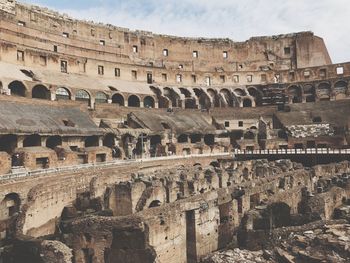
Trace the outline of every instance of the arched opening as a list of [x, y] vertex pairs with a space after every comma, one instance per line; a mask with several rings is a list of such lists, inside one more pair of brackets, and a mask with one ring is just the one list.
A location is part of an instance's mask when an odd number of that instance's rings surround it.
[[10, 89], [11, 93], [11, 95], [16, 96], [25, 97], [26, 93], [26, 88], [24, 84], [22, 82], [18, 81], [14, 81], [10, 83], [8, 87]]
[[212, 134], [208, 134], [204, 136], [204, 141], [206, 145], [211, 146], [215, 144], [215, 136]]
[[108, 99], [107, 95], [103, 92], [97, 92], [95, 98], [95, 102], [99, 104], [108, 103]]
[[124, 97], [120, 94], [117, 93], [113, 95], [112, 98], [112, 103], [116, 104], [120, 106], [125, 106], [125, 102]]
[[49, 90], [46, 86], [42, 85], [36, 85], [32, 90], [32, 98], [48, 100], [52, 99], [51, 98], [51, 94]]
[[103, 146], [105, 146], [109, 148], [114, 148], [116, 144], [115, 138], [116, 139], [115, 135], [113, 133], [109, 133], [105, 135], [103, 139]]
[[316, 100], [316, 96], [315, 87], [309, 84], [304, 86], [304, 93], [306, 100], [306, 102], [315, 102]]
[[167, 97], [171, 103], [172, 104], [168, 106], [175, 107], [181, 107], [181, 100], [180, 95], [173, 90], [167, 87], [165, 88], [164, 89], [164, 93], [165, 97]]
[[144, 99], [144, 107], [147, 108], [153, 108], [155, 107], [155, 103], [154, 99], [150, 96], [146, 96]]
[[99, 137], [97, 136], [90, 136], [86, 138], [84, 144], [85, 147], [95, 147], [99, 146]]
[[149, 208], [158, 207], [162, 204], [161, 203], [159, 200], [155, 200], [151, 202], [149, 206]]
[[6, 212], [1, 219], [4, 220], [16, 215], [20, 210], [21, 201], [19, 195], [16, 193], [9, 193], [11, 194], [7, 194], [1, 203], [1, 207], [4, 208], [3, 211], [7, 211]]
[[254, 87], [250, 87], [249, 89], [248, 87], [248, 92], [250, 96], [254, 97], [255, 101], [257, 106], [261, 106], [262, 104], [262, 100], [263, 96], [262, 92], [258, 90], [258, 89]]
[[188, 109], [193, 109], [197, 108], [196, 102], [194, 98], [193, 98], [191, 93], [188, 89], [184, 88], [179, 88], [181, 92], [185, 97], [185, 108]]
[[321, 83], [318, 87], [317, 92], [318, 98], [319, 96], [320, 101], [329, 101], [330, 99], [331, 91], [331, 87], [329, 83]]
[[236, 97], [233, 96], [231, 92], [227, 89], [223, 89], [219, 91], [221, 92], [220, 93], [221, 99], [223, 105], [220, 106], [226, 106], [231, 107], [235, 106], [236, 100], [235, 102]]
[[61, 145], [62, 145], [62, 140], [61, 136], [52, 136], [48, 138], [46, 142], [46, 147], [49, 148], [53, 149], [58, 146]]
[[220, 101], [216, 91], [213, 89], [207, 89], [207, 93], [208, 93], [212, 100], [214, 108], [215, 107], [220, 107]]
[[141, 133], [137, 139], [136, 147], [135, 151], [135, 155], [136, 154], [141, 157], [146, 153], [146, 149], [145, 144], [147, 143], [148, 139], [148, 135], [143, 133], [142, 135]]
[[239, 88], [238, 88], [234, 90], [235, 95], [237, 96], [241, 96], [241, 97], [246, 95], [246, 92], [243, 90]]
[[301, 103], [302, 101], [302, 91], [300, 87], [294, 85], [294, 86], [289, 87], [288, 90], [288, 95], [292, 103]]
[[32, 134], [34, 135], [27, 136], [23, 141], [23, 147], [30, 147], [41, 146], [41, 136], [37, 134]]
[[201, 142], [202, 136], [199, 134], [192, 134], [191, 133], [190, 138], [191, 143], [196, 143]]
[[114, 147], [112, 150], [112, 157], [115, 158], [119, 159], [122, 158], [122, 152], [120, 148], [118, 147]]
[[194, 91], [198, 99], [199, 103], [200, 110], [201, 109], [209, 109], [211, 106], [211, 101], [209, 97], [203, 90], [196, 88], [194, 88]]
[[85, 90], [78, 90], [76, 94], [75, 99], [77, 101], [83, 102], [89, 105], [90, 105], [90, 94]]
[[68, 89], [61, 87], [56, 90], [56, 99], [59, 100], [69, 100], [71, 99], [71, 95]]
[[140, 107], [140, 99], [135, 95], [131, 95], [130, 97], [129, 95], [128, 102], [128, 106], [131, 107]]
[[252, 107], [252, 101], [249, 99], [247, 98], [243, 100], [243, 107]]
[[268, 213], [270, 217], [270, 221], [272, 224], [272, 228], [278, 228], [287, 226], [291, 225], [290, 207], [285, 203], [281, 202], [277, 202], [279, 203], [274, 203], [268, 206]]
[[184, 134], [180, 134], [182, 135], [179, 135], [177, 140], [179, 144], [180, 143], [188, 143], [188, 135]]
[[18, 140], [16, 135], [11, 134], [9, 135], [4, 135], [0, 137], [0, 151], [2, 151], [6, 152], [10, 154], [13, 153], [13, 152], [17, 146], [17, 144]]
[[255, 134], [251, 131], [247, 131], [244, 135], [244, 139], [254, 140], [255, 138]]
[[346, 98], [347, 90], [347, 83], [344, 81], [340, 81], [336, 82], [334, 86], [335, 98], [338, 99], [344, 99]]

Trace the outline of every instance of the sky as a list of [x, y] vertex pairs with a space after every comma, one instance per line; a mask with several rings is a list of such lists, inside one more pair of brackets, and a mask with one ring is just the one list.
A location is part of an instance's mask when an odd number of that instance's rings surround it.
[[235, 41], [244, 41], [253, 36], [275, 35], [303, 31], [311, 31], [324, 39], [334, 63], [350, 61], [350, 0], [222, 0], [218, 1], [214, 0], [58, 0], [21, 0], [24, 2], [48, 7], [57, 11], [65, 13], [76, 18], [90, 20], [132, 29], [151, 31], [155, 33], [189, 37], [202, 37], [229, 38]]

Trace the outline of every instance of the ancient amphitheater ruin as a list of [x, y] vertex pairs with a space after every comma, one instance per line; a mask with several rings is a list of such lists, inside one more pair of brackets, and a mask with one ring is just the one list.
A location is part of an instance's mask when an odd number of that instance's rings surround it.
[[11, 0], [0, 0], [0, 263], [177, 263], [282, 262], [292, 263], [311, 262], [350, 262], [350, 102], [350, 63], [333, 64], [323, 40], [311, 32], [305, 32], [265, 37], [254, 37], [244, 42], [235, 42], [229, 39], [187, 38], [161, 35], [79, 20], [45, 9]]

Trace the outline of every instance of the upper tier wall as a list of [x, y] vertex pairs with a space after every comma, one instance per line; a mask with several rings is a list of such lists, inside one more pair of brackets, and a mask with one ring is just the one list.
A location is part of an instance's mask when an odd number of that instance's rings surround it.
[[[237, 73], [247, 72], [253, 75], [268, 71], [294, 70], [300, 68], [321, 66], [331, 64], [331, 60], [323, 40], [310, 32], [306, 32], [268, 37], [258, 37], [252, 38], [245, 42], [234, 42], [228, 39], [185, 38], [153, 34], [149, 32], [137, 31], [131, 31], [117, 27], [76, 20], [42, 8], [17, 3], [12, 0], [0, 0], [0, 38], [3, 43], [0, 55], [0, 59], [7, 62], [36, 67], [44, 67], [54, 70], [60, 70], [60, 60], [67, 61], [69, 72], [76, 73], [81, 73], [98, 76], [98, 66], [103, 67], [103, 75], [109, 77], [117, 77], [127, 80], [137, 80], [138, 71], [142, 74], [146, 71], [153, 75], [158, 75], [161, 82], [177, 83], [177, 74], [183, 74], [181, 81], [189, 84], [210, 82], [210, 78], [216, 77], [222, 80], [221, 75], [231, 75]], [[14, 49], [24, 52], [24, 59], [19, 59]], [[261, 79], [257, 77], [246, 81], [258, 84]], [[116, 74], [115, 69], [119, 69], [122, 73]]]

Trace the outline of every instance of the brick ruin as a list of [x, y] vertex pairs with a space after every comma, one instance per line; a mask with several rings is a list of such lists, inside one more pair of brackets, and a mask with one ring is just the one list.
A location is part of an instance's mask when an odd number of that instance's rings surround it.
[[349, 99], [350, 63], [333, 64], [323, 40], [309, 31], [268, 37], [254, 37], [244, 42], [235, 42], [229, 39], [184, 38], [122, 28], [75, 19], [45, 8], [25, 4], [12, 0], [0, 0], [0, 262], [13, 263], [105, 263], [156, 263], [303, 262], [349, 262], [350, 178], [350, 108]]

